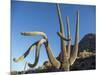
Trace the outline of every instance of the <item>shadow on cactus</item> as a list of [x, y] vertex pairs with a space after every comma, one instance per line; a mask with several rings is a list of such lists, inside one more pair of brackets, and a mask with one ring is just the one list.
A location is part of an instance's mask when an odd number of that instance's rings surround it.
[[[67, 33], [67, 37], [65, 37], [63, 23], [61, 14], [59, 4], [56, 4], [57, 9], [58, 19], [59, 19], [60, 31], [58, 32], [57, 33], [60, 38], [61, 46], [61, 58], [60, 60], [62, 61], [57, 60], [54, 55], [53, 56], [52, 50], [49, 43], [49, 39], [48, 38], [44, 32], [38, 32], [40, 31], [34, 32], [22, 32], [21, 35], [26, 36], [34, 36], [38, 35], [44, 37], [40, 40], [39, 40], [31, 45], [27, 51], [20, 57], [17, 59], [13, 58], [15, 59], [13, 59], [15, 63], [16, 61], [16, 63], [21, 61], [26, 58], [26, 57], [30, 52], [30, 51], [34, 49], [32, 48], [36, 48], [35, 55], [35, 59], [34, 63], [30, 63], [29, 61], [28, 65], [30, 68], [34, 68], [38, 63], [40, 52], [41, 46], [42, 46], [44, 45], [46, 50], [49, 61], [49, 62], [52, 66], [53, 67], [56, 69], [59, 69], [63, 71], [68, 71], [70, 70], [70, 66], [73, 65], [73, 64], [75, 61], [77, 57], [78, 52], [78, 48], [79, 32], [79, 11], [77, 11], [76, 20], [76, 26], [75, 37], [75, 41], [74, 46], [72, 51], [71, 48], [71, 40], [70, 31], [69, 18], [70, 17], [66, 16], [66, 23]], [[66, 44], [67, 41], [67, 46]]]

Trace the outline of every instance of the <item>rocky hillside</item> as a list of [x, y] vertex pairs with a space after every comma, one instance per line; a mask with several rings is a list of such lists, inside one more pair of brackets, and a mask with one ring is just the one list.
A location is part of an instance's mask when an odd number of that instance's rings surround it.
[[71, 66], [71, 71], [72, 71], [75, 70], [73, 71], [78, 70], [85, 70], [96, 69], [96, 60], [95, 56], [89, 56], [91, 57], [81, 58], [76, 60], [73, 66]]
[[87, 34], [80, 40], [79, 45], [79, 50], [83, 51], [81, 50], [87, 50], [88, 49], [90, 51], [95, 52], [96, 48], [96, 35], [92, 33], [88, 33], [90, 34]]

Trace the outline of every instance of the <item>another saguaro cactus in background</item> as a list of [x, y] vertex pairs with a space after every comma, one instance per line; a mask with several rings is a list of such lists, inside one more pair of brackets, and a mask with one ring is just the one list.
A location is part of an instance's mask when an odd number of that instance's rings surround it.
[[[32, 68], [36, 66], [38, 62], [39, 58], [40, 51], [40, 47], [41, 47], [43, 43], [46, 49], [47, 55], [51, 65], [53, 65], [51, 66], [57, 69], [60, 69], [65, 71], [69, 71], [70, 70], [70, 66], [74, 63], [77, 57], [78, 50], [78, 46], [79, 32], [79, 11], [77, 11], [76, 24], [75, 40], [75, 42], [73, 50], [71, 50], [71, 43], [70, 30], [69, 19], [68, 15], [66, 18], [67, 32], [67, 37], [65, 37], [63, 23], [60, 10], [59, 4], [55, 5], [57, 6], [57, 11], [59, 20], [60, 28], [60, 32], [58, 32], [58, 34], [60, 38], [61, 42], [60, 40], [61, 44], [61, 61], [57, 60], [54, 56], [51, 50], [52, 50], [49, 43], [48, 39], [45, 33], [41, 32], [25, 32], [21, 33], [22, 35], [27, 36], [32, 36], [39, 35], [43, 37], [44, 38], [40, 40], [31, 45], [29, 49], [20, 57], [16, 60], [15, 58], [14, 61], [17, 62], [18, 62], [24, 59], [35, 46], [36, 46], [35, 61], [33, 64], [29, 63], [28, 62], [28, 66]], [[64, 43], [67, 42], [67, 45]]]

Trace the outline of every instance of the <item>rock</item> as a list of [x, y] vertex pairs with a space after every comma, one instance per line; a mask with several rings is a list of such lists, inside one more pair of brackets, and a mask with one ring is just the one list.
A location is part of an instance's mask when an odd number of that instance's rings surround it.
[[87, 49], [92, 52], [95, 52], [96, 48], [96, 35], [92, 33], [88, 33], [90, 34], [87, 34], [80, 40], [79, 45], [79, 50], [83, 51], [81, 50], [87, 50]]
[[77, 59], [73, 65], [71, 67], [71, 71], [72, 71], [75, 70], [73, 71], [78, 70], [86, 70], [95, 69], [96, 67], [96, 61], [95, 56], [91, 56], [89, 57]]

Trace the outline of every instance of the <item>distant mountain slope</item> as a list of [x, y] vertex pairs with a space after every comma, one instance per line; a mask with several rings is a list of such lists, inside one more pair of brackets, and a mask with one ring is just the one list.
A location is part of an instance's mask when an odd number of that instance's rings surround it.
[[86, 50], [88, 49], [90, 51], [94, 52], [96, 49], [96, 35], [92, 33], [88, 33], [90, 34], [87, 34], [80, 40], [79, 45], [79, 50], [83, 50], [81, 51]]

